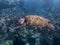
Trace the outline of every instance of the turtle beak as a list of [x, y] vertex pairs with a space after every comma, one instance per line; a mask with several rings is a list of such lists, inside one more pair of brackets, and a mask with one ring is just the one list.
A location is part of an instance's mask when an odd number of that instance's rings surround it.
[[19, 18], [19, 22], [22, 26], [24, 23], [25, 19], [21, 18], [20, 20]]

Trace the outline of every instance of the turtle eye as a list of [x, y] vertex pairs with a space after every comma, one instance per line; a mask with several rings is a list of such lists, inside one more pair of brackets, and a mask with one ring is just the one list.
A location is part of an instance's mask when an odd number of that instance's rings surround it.
[[27, 21], [25, 18], [24, 22], [26, 23]]
[[51, 23], [51, 21], [48, 21], [48, 23]]

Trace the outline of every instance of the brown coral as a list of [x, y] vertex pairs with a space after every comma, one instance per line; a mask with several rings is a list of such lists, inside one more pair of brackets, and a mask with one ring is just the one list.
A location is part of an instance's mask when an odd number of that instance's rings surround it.
[[53, 24], [51, 24], [50, 20], [40, 16], [34, 15], [28, 15], [30, 16], [26, 16], [23, 18], [19, 19], [19, 23], [22, 25], [26, 25], [27, 24], [31, 26], [40, 28], [44, 27], [48, 27], [50, 29], [54, 30], [54, 28]]

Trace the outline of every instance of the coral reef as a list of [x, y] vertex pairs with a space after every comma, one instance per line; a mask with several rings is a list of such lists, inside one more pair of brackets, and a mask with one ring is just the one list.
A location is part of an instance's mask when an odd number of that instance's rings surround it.
[[[39, 1], [32, 0], [32, 2], [29, 0], [30, 1], [25, 0], [27, 1], [23, 0], [10, 0], [12, 1], [8, 0], [0, 0], [0, 45], [60, 45], [60, 9], [56, 7], [58, 7], [57, 5], [55, 8], [55, 5], [53, 5], [51, 0], [50, 1], [48, 0], [48, 1], [40, 1], [38, 0]], [[17, 21], [21, 18], [25, 18], [24, 17], [29, 15], [36, 15], [44, 17], [50, 20], [51, 20], [51, 22], [54, 26], [55, 27], [54, 31], [51, 31], [51, 29], [49, 29], [46, 27], [45, 27], [41, 29], [37, 28], [38, 29], [31, 27], [33, 26], [25, 26], [18, 28], [14, 28], [20, 25], [19, 21]], [[47, 4], [46, 2], [47, 2], [49, 3]], [[50, 2], [51, 1], [51, 4]], [[40, 3], [41, 2], [41, 5]], [[5, 6], [2, 6], [3, 5]]]

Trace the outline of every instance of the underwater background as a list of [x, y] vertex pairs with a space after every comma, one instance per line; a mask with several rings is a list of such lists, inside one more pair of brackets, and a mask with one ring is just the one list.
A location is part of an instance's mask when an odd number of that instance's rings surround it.
[[[60, 45], [60, 0], [0, 0], [0, 45]], [[54, 24], [55, 28], [54, 32], [50, 31], [51, 30], [46, 28], [40, 29], [37, 30], [43, 30], [38, 32], [38, 31], [35, 30], [37, 29], [32, 29], [26, 28], [26, 26], [21, 28], [15, 29], [13, 28], [19, 25], [17, 20], [15, 20], [25, 16], [27, 15], [37, 15], [45, 17], [51, 20], [52, 23]]]

